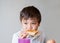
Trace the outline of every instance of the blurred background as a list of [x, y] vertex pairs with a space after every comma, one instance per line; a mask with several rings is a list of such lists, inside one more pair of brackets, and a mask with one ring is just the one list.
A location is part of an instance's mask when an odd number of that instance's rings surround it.
[[60, 35], [59, 32], [60, 34], [60, 0], [0, 0], [0, 43], [11, 43], [12, 41], [12, 37], [14, 33], [18, 32], [21, 28], [22, 27], [20, 22], [19, 19], [19, 14], [23, 7], [24, 8], [26, 6], [28, 6], [32, 5], [36, 7], [40, 10], [42, 16], [42, 20], [41, 25], [39, 28], [44, 30], [48, 39], [55, 39], [56, 41], [56, 43], [60, 43], [60, 37], [59, 39]]

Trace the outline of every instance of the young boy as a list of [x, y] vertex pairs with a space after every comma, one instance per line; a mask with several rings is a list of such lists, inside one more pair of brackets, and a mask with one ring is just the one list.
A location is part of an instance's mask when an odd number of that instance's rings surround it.
[[24, 8], [23, 8], [21, 12], [20, 13], [20, 19], [22, 26], [23, 27], [21, 31], [18, 32], [13, 35], [12, 43], [18, 43], [18, 38], [29, 38], [31, 41], [31, 43], [45, 43], [46, 39], [45, 41], [45, 36], [43, 32], [41, 31], [39, 31], [38, 27], [40, 26], [41, 20], [41, 13], [40, 12], [36, 7], [32, 6], [28, 6]]

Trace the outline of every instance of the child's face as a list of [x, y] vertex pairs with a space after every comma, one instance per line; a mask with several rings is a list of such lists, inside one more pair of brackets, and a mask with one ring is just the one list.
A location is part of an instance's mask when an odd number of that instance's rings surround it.
[[23, 18], [22, 21], [22, 25], [23, 29], [30, 30], [37, 30], [39, 25], [39, 24], [36, 18], [28, 18], [27, 20]]

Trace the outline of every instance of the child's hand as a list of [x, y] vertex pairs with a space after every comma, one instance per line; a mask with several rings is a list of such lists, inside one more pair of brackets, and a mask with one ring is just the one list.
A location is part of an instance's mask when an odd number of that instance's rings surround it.
[[26, 38], [28, 34], [27, 35], [26, 31], [23, 31], [21, 32], [19, 37], [22, 38]]
[[56, 43], [55, 40], [48, 40], [47, 43]]

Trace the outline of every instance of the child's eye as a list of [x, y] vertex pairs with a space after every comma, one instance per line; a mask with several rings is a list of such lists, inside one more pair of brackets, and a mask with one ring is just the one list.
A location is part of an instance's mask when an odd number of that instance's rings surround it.
[[31, 24], [35, 24], [37, 23], [33, 23]]
[[23, 23], [26, 24], [28, 23]]

